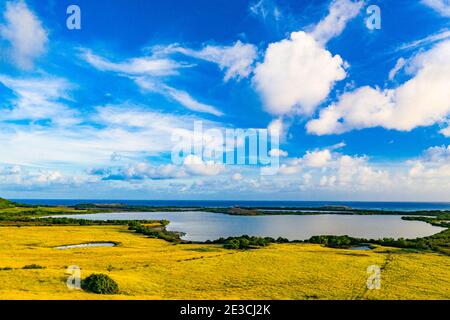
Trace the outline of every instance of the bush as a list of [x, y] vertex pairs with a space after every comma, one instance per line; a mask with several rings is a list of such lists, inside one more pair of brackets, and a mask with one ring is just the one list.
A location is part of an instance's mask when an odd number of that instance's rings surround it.
[[220, 238], [209, 243], [223, 244], [224, 249], [239, 249], [243, 250], [256, 248], [259, 247], [263, 247], [276, 242], [276, 240], [272, 238], [268, 237], [265, 238], [245, 235], [237, 237]]
[[117, 283], [111, 278], [107, 275], [103, 274], [92, 274], [83, 280], [81, 285], [83, 290], [99, 294], [115, 294], [119, 293], [119, 288]]
[[25, 269], [45, 269], [45, 267], [35, 264], [29, 264], [31, 265], [26, 265], [22, 268]]

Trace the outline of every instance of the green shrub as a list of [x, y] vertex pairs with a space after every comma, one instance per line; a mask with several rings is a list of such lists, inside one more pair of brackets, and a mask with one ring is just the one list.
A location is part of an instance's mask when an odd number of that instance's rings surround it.
[[222, 244], [225, 249], [243, 249], [241, 250], [251, 249], [259, 247], [263, 247], [276, 242], [276, 240], [272, 238], [268, 237], [265, 238], [245, 235], [237, 237], [220, 238], [214, 241], [210, 241], [209, 243]]
[[26, 265], [22, 268], [25, 269], [45, 269], [45, 267], [35, 264], [29, 264], [31, 265]]
[[95, 293], [100, 294], [115, 294], [119, 293], [119, 288], [117, 283], [111, 278], [107, 275], [103, 274], [92, 274], [82, 281], [82, 289], [86, 291]]

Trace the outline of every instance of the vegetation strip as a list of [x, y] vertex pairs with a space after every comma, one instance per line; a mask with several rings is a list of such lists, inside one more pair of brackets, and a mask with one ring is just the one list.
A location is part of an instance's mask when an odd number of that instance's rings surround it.
[[[282, 215], [291, 214], [300, 215], [323, 214], [341, 214], [372, 215], [376, 214], [387, 215], [404, 215], [402, 219], [412, 221], [419, 221], [431, 224], [435, 226], [446, 228], [446, 230], [428, 237], [412, 239], [395, 239], [391, 238], [377, 239], [371, 239], [355, 238], [347, 236], [319, 235], [303, 241], [290, 241], [281, 237], [277, 239], [269, 237], [253, 237], [246, 235], [238, 237], [221, 238], [213, 241], [207, 241], [203, 243], [221, 244], [226, 249], [252, 249], [266, 246], [272, 243], [284, 243], [293, 242], [314, 243], [336, 248], [349, 248], [362, 245], [378, 245], [419, 250], [429, 250], [450, 255], [450, 211], [420, 211], [408, 212], [373, 210], [358, 210], [347, 207], [333, 206], [325, 206], [320, 208], [249, 208], [234, 207], [230, 208], [217, 208], [191, 207], [191, 211], [204, 211], [235, 215]], [[184, 234], [180, 232], [167, 231], [166, 227], [170, 222], [166, 220], [119, 220], [97, 221], [82, 219], [51, 217], [53, 215], [64, 215], [123, 211], [128, 212], [185, 211], [186, 208], [141, 206], [131, 206], [120, 204], [82, 204], [70, 207], [58, 206], [39, 206], [20, 204], [0, 198], [0, 226], [23, 225], [38, 226], [61, 225], [128, 225], [128, 229], [152, 238], [156, 238], [176, 243], [194, 243], [180, 239]], [[308, 212], [300, 212], [292, 210], [307, 210]], [[263, 211], [276, 209], [281, 211]]]

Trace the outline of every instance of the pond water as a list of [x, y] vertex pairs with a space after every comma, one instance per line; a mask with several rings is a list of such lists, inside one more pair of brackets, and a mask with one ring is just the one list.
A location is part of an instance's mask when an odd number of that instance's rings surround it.
[[65, 245], [56, 247], [54, 248], [60, 250], [73, 249], [80, 248], [99, 247], [112, 247], [117, 245], [115, 243], [111, 243], [103, 242], [101, 243], [85, 243], [73, 245]]
[[186, 211], [184, 212], [137, 212], [115, 213], [85, 214], [60, 216], [79, 219], [98, 220], [169, 220], [170, 224], [166, 228], [170, 231], [177, 231], [185, 233], [183, 239], [193, 241], [215, 240], [221, 237], [238, 236], [246, 234], [254, 236], [284, 237], [290, 240], [304, 240], [316, 235], [346, 235], [369, 239], [377, 239], [386, 237], [395, 238], [412, 238], [429, 236], [445, 229], [422, 222], [401, 220], [401, 216], [373, 215], [333, 215], [329, 214], [319, 215], [285, 215], [263, 216], [234, 216], [217, 213], [194, 211]]

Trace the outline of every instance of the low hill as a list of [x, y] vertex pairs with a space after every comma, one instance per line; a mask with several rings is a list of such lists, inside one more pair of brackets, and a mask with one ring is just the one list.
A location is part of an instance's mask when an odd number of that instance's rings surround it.
[[15, 203], [5, 199], [1, 198], [0, 199], [0, 209], [11, 208], [16, 207], [18, 204]]

